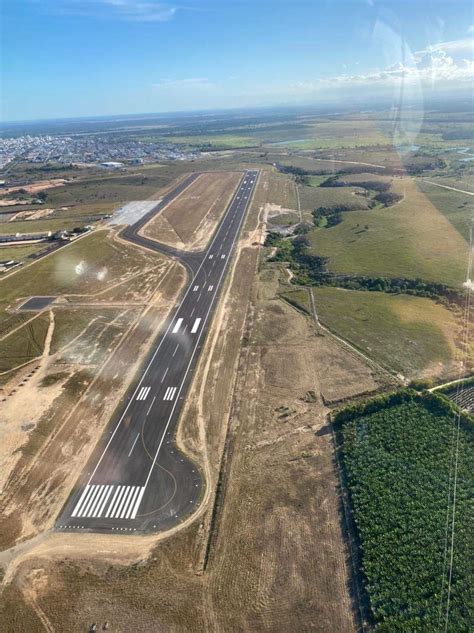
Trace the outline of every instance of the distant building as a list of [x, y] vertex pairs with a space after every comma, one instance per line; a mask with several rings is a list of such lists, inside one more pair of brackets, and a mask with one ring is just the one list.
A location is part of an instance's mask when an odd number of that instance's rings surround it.
[[118, 169], [123, 167], [125, 165], [121, 162], [109, 161], [104, 162], [100, 163], [100, 166], [105, 168], [112, 169]]

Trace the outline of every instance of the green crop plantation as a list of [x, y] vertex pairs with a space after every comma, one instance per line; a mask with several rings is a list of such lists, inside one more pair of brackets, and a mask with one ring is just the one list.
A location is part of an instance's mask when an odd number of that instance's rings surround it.
[[[411, 392], [401, 392], [391, 396], [370, 401], [365, 407], [360, 405], [341, 412], [336, 416], [336, 426], [342, 425], [338, 433], [342, 446], [345, 482], [348, 486], [360, 548], [365, 584], [377, 630], [388, 632], [424, 632], [445, 630], [447, 594], [447, 577], [445, 561], [450, 559], [450, 538], [445, 559], [448, 488], [453, 480], [452, 451], [456, 417], [451, 406], [441, 398], [430, 395], [420, 397]], [[453, 564], [447, 631], [454, 633], [471, 631], [472, 622], [468, 611], [474, 576], [470, 561], [471, 531], [473, 520], [470, 498], [474, 484], [474, 421], [464, 415], [460, 420]]]

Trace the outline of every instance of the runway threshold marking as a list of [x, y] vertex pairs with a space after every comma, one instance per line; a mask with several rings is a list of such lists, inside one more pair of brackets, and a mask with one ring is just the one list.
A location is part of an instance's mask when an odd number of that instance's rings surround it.
[[201, 321], [201, 318], [196, 318], [191, 330], [191, 332], [192, 334], [197, 332], [199, 325]]
[[172, 330], [172, 333], [175, 334], [178, 332], [183, 321], [183, 318], [178, 318]]

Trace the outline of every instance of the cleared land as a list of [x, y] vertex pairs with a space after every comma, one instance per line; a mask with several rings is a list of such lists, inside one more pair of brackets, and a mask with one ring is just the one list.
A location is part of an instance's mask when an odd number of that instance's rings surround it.
[[210, 239], [232, 196], [241, 177], [241, 173], [231, 172], [215, 172], [202, 174], [175, 200], [159, 214], [154, 217], [141, 231], [143, 235], [149, 238], [176, 248], [190, 250], [202, 250]]
[[392, 295], [379, 292], [354, 291], [327, 287], [317, 287], [312, 289], [314, 296], [317, 314], [323, 324], [359, 349], [385, 366], [409, 378], [418, 377], [447, 378], [458, 369], [455, 360], [459, 353], [456, 344], [461, 325], [454, 314], [443, 306], [427, 298], [402, 295]]

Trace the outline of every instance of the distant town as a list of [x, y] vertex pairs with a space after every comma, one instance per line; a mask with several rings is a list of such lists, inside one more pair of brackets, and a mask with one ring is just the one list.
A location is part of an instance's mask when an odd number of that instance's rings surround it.
[[118, 140], [101, 136], [36, 136], [26, 135], [13, 138], [0, 139], [0, 169], [4, 169], [9, 163], [18, 160], [41, 163], [51, 161], [67, 164], [75, 163], [90, 164], [101, 164], [105, 167], [120, 167], [122, 162], [136, 164], [158, 160], [189, 160], [195, 157], [195, 152], [186, 151], [179, 145], [168, 143], [133, 140]]

